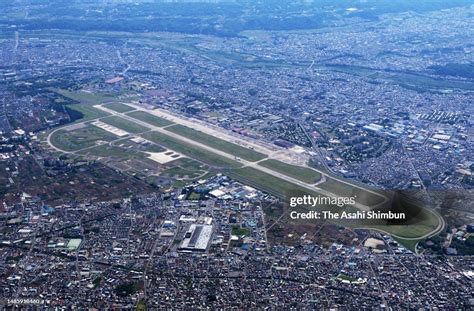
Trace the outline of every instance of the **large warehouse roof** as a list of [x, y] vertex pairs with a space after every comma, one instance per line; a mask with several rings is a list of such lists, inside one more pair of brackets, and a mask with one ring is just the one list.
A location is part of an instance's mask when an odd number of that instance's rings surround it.
[[192, 224], [189, 229], [187, 233], [185, 238], [182, 243], [180, 249], [184, 250], [199, 251], [205, 251], [209, 243], [212, 233], [212, 225], [202, 225]]

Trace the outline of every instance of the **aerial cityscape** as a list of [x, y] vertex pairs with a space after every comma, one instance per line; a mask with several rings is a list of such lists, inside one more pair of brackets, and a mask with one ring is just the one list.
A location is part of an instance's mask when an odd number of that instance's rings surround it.
[[0, 6], [0, 308], [155, 310], [160, 309], [304, 309], [471, 310], [474, 306], [474, 52], [473, 4], [469, 1], [347, 0], [334, 1], [160, 0], [4, 0]]

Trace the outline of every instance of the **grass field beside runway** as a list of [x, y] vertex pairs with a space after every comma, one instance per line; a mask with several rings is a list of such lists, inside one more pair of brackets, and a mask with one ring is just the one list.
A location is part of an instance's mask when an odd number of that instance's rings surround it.
[[266, 155], [253, 150], [248, 148], [243, 147], [234, 143], [231, 143], [219, 138], [213, 136], [190, 128], [182, 125], [174, 125], [165, 129], [169, 131], [211, 147], [243, 159], [254, 162], [264, 159]]
[[147, 123], [154, 126], [161, 127], [162, 127], [174, 124], [174, 123], [170, 121], [165, 119], [151, 114], [147, 112], [141, 111], [132, 111], [134, 112], [127, 113], [125, 114], [136, 119]]
[[180, 167], [181, 166], [176, 166], [163, 171], [160, 175], [164, 177], [168, 177], [178, 179], [194, 179], [207, 173], [207, 171], [196, 170], [192, 170]]
[[269, 159], [258, 163], [258, 165], [268, 168], [272, 169], [272, 170], [302, 181], [308, 183], [314, 183], [321, 178], [321, 174], [318, 172], [309, 168], [302, 167], [288, 164], [274, 159]]
[[145, 132], [150, 130], [150, 129], [128, 120], [117, 116], [108, 116], [110, 117], [103, 118], [99, 121], [101, 121], [108, 124], [133, 134]]
[[336, 195], [343, 197], [355, 197], [356, 202], [365, 205], [369, 206], [373, 206], [380, 203], [384, 200], [383, 196], [373, 193], [361, 188], [340, 181], [332, 177], [327, 177], [325, 182], [321, 183], [317, 187], [330, 192]]
[[426, 234], [428, 232], [432, 232], [437, 228], [439, 223], [439, 219], [435, 212], [426, 208], [421, 208], [419, 214], [414, 217], [410, 222], [410, 224], [404, 225], [396, 225], [392, 224], [379, 226], [375, 225], [372, 225], [371, 228], [379, 229], [385, 231], [389, 232], [397, 236], [402, 239], [415, 239]]
[[135, 110], [134, 108], [125, 104], [119, 103], [110, 103], [102, 105], [104, 106], [104, 107], [120, 113], [130, 112]]
[[183, 154], [191, 158], [193, 158], [213, 166], [217, 166], [225, 168], [235, 168], [241, 166], [238, 162], [216, 154], [205, 149], [187, 143], [180, 140], [164, 134], [156, 132], [149, 132], [142, 135], [142, 137], [153, 142], [170, 149]]
[[[192, 180], [205, 175], [209, 170], [222, 173], [238, 181], [285, 200], [292, 196], [310, 195], [319, 196], [317, 187], [312, 191], [301, 184], [294, 183], [281, 176], [278, 177], [258, 169], [258, 165], [308, 184], [314, 183], [321, 179], [321, 174], [314, 170], [289, 164], [273, 159], [265, 159], [266, 155], [196, 130], [172, 122], [143, 111], [132, 111], [124, 114], [155, 126], [166, 127], [167, 134], [152, 130], [131, 120], [116, 116], [111, 116], [90, 106], [79, 105], [89, 118], [97, 118], [106, 123], [132, 134], [137, 134], [148, 141], [138, 143], [130, 141], [130, 137], [120, 139], [115, 135], [90, 124], [79, 124], [55, 131], [51, 137], [51, 144], [65, 151], [70, 152], [88, 148], [79, 152], [83, 156], [99, 157], [104, 161], [117, 167], [124, 166], [128, 172], [143, 173], [160, 165], [159, 170], [149, 174], [166, 178]], [[439, 222], [435, 214], [428, 213], [426, 217], [412, 225], [369, 225], [364, 227], [381, 230], [396, 236], [410, 248], [416, 239], [436, 230]], [[316, 186], [338, 196], [347, 197], [355, 196], [358, 203], [369, 206], [381, 203], [385, 198], [359, 187], [345, 183], [333, 177], [326, 176], [326, 180]], [[163, 165], [155, 163], [148, 158], [146, 153], [152, 146], [154, 151], [163, 151], [163, 147], [181, 154], [189, 158], [181, 158]], [[240, 162], [232, 157], [239, 157], [248, 161], [262, 161], [252, 167], [244, 167], [245, 161]], [[350, 224], [340, 224], [351, 228]], [[114, 141], [111, 145], [106, 143]]]
[[296, 196], [306, 194], [317, 196], [316, 190], [312, 193], [307, 189], [287, 181], [283, 179], [266, 173], [254, 168], [247, 167], [237, 169], [224, 172], [228, 176], [241, 182], [276, 196], [282, 199], [289, 199], [290, 196]]
[[73, 110], [82, 114], [82, 118], [79, 119], [75, 122], [81, 122], [98, 118], [110, 116], [110, 114], [106, 112], [93, 107], [93, 106], [86, 104], [68, 104], [70, 105], [66, 105], [67, 109]]
[[128, 150], [123, 148], [106, 144], [107, 145], [102, 145], [94, 147], [78, 152], [78, 154], [85, 155], [100, 157], [109, 158], [131, 159], [132, 158], [145, 158], [146, 156], [144, 153], [132, 150]]
[[50, 90], [59, 94], [63, 96], [84, 104], [96, 104], [100, 102], [109, 101], [115, 98], [113, 95], [103, 94], [99, 94], [85, 91], [81, 90], [77, 91], [71, 91], [63, 89], [54, 88], [50, 88]]
[[62, 150], [71, 152], [94, 146], [100, 141], [109, 141], [113, 140], [118, 137], [106, 131], [86, 123], [86, 126], [75, 129], [69, 131], [64, 129], [59, 130], [53, 133], [51, 137], [51, 143], [58, 148]]
[[123, 148], [128, 150], [132, 150], [146, 152], [157, 152], [155, 153], [167, 151], [166, 150], [166, 149], [162, 147], [150, 142], [144, 143], [140, 143], [132, 141], [132, 138], [128, 138], [121, 140], [114, 143], [115, 146]]

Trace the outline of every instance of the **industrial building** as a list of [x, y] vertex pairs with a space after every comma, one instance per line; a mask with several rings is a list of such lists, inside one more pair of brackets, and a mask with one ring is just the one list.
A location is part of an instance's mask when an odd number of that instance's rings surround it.
[[182, 242], [180, 246], [179, 250], [184, 251], [198, 251], [202, 252], [206, 251], [208, 245], [212, 234], [212, 225], [192, 224], [189, 229], [186, 233]]

